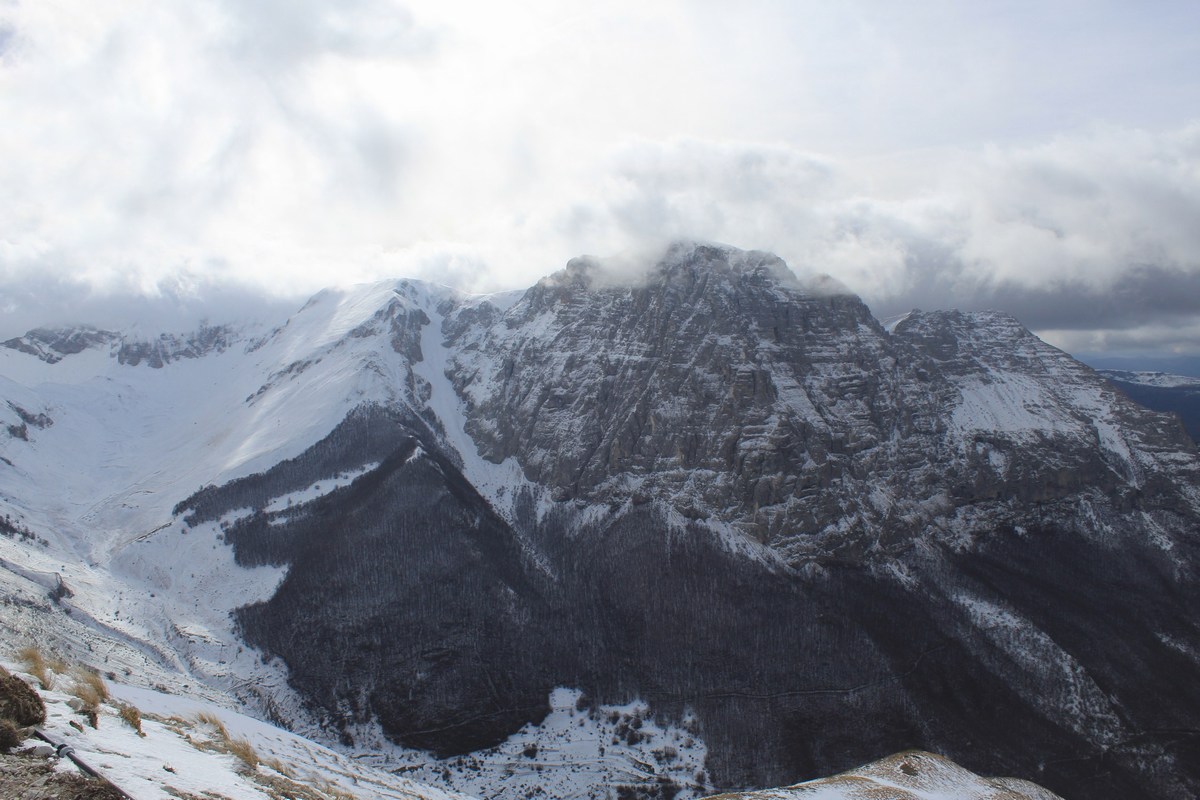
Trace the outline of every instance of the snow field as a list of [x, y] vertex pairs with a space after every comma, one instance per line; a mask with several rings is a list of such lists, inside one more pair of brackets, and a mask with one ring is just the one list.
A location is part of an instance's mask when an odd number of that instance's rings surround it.
[[[179, 796], [269, 800], [283, 796], [306, 800], [343, 800], [381, 798], [407, 800], [467, 800], [461, 795], [417, 784], [405, 778], [378, 771], [324, 747], [265, 723], [202, 701], [102, 680], [111, 697], [97, 704], [96, 726], [78, 709], [81, 679], [76, 674], [51, 672], [52, 688], [39, 690], [47, 707], [47, 720], [42, 728], [54, 742], [68, 744], [78, 757], [137, 800], [178, 800]], [[21, 674], [21, 664], [8, 664], [14, 673]], [[26, 674], [24, 678], [37, 687], [36, 677]], [[132, 725], [140, 720], [140, 732]], [[59, 768], [70, 768], [64, 760]]]
[[359, 759], [423, 782], [440, 783], [469, 794], [488, 798], [502, 785], [505, 796], [562, 800], [605, 800], [616, 796], [620, 786], [666, 785], [678, 791], [677, 800], [690, 800], [711, 793], [704, 764], [708, 749], [697, 733], [697, 721], [690, 715], [674, 724], [655, 719], [643, 701], [617, 706], [590, 706], [579, 689], [557, 688], [550, 695], [551, 712], [539, 726], [528, 725], [496, 747], [457, 758], [435, 760], [424, 754], [392, 747], [377, 755], [364, 756]]

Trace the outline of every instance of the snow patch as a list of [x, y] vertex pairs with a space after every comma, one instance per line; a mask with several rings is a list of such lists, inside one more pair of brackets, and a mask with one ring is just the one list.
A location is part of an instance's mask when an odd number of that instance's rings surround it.
[[[307, 503], [329, 494], [336, 490], [352, 484], [357, 478], [378, 468], [380, 462], [372, 462], [354, 470], [340, 473], [330, 478], [319, 481], [304, 489], [295, 491], [275, 498], [262, 509], [269, 514], [274, 514], [282, 512], [292, 507]], [[417, 456], [416, 451], [409, 460]]]
[[360, 760], [423, 782], [444, 782], [456, 790], [484, 797], [493, 796], [499, 786], [508, 797], [566, 800], [605, 800], [618, 795], [618, 786], [672, 786], [678, 789], [677, 800], [690, 800], [712, 792], [704, 765], [708, 750], [698, 734], [698, 720], [689, 713], [676, 723], [658, 721], [639, 699], [623, 705], [591, 705], [578, 689], [559, 687], [550, 693], [551, 712], [539, 726], [529, 725], [494, 748], [455, 758], [433, 761], [429, 755], [381, 743], [382, 753], [361, 756]]
[[[263, 800], [295, 794], [287, 789], [296, 784], [318, 797], [409, 800], [470, 800], [459, 794], [423, 785], [364, 765], [332, 750], [265, 723], [208, 703], [109, 681], [110, 700], [99, 707], [95, 729], [67, 704], [73, 697], [57, 688], [71, 679], [64, 677], [57, 679], [54, 690], [40, 692], [48, 708], [44, 729], [54, 742], [69, 745], [75, 754], [136, 800], [174, 800], [182, 795], [234, 797], [247, 800]], [[120, 716], [120, 705], [132, 706], [140, 714], [141, 734]], [[249, 761], [236, 757], [229, 743], [244, 740]]]

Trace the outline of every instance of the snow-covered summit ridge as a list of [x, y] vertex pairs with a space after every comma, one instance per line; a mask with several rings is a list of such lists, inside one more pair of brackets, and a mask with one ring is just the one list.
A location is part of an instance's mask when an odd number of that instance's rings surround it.
[[[132, 512], [150, 524], [202, 482], [229, 480], [295, 456], [327, 434], [355, 407], [370, 404], [399, 408], [432, 424], [473, 483], [495, 502], [511, 481], [530, 481], [559, 499], [607, 505], [657, 495], [689, 519], [708, 519], [767, 541], [810, 541], [898, 518], [919, 528], [935, 509], [903, 485], [884, 488], [886, 481], [928, 480], [889, 464], [966, 458], [974, 493], [987, 484], [989, 495], [1044, 481], [1044, 468], [1019, 469], [1014, 449], [1056, 437], [1088, 463], [1087, 474], [1138, 486], [1162, 458], [1191, 463], [1155, 417], [1139, 416], [1142, 432], [1128, 430], [1135, 413], [1086, 367], [1042, 342], [1011, 316], [998, 312], [911, 312], [884, 329], [857, 297], [810, 291], [776, 255], [704, 242], [675, 242], [658, 257], [635, 260], [579, 258], [524, 292], [475, 297], [419, 280], [393, 280], [319, 292], [283, 323], [232, 326], [215, 323], [187, 335], [146, 336], [89, 328], [31, 331], [1, 347], [0, 455], [14, 464], [18, 480], [44, 484], [62, 470], [48, 455], [70, 440], [78, 464], [103, 461], [113, 481], [81, 489], [95, 524], [124, 485], [155, 498]], [[835, 516], [829, 490], [848, 491]]]
[[720, 800], [883, 800], [1007, 800], [1062, 800], [1059, 796], [1031, 782], [1009, 778], [983, 778], [943, 757], [928, 752], [906, 751], [838, 775], [806, 782], [785, 788], [719, 795]]
[[[646, 266], [642, 283], [615, 284], [594, 278], [606, 265], [581, 259], [532, 288], [504, 314], [448, 317], [449, 373], [466, 404], [466, 428], [486, 460], [520, 462], [526, 477], [563, 499], [613, 506], [657, 497], [686, 518], [730, 526], [803, 560], [821, 549], [879, 533], [927, 530], [958, 504], [1061, 498], [1086, 486], [1144, 486], [1147, 476], [1178, 465], [1195, 474], [1197, 461], [1168, 419], [1145, 413], [1114, 392], [1093, 371], [1037, 338], [1015, 318], [1002, 312], [913, 311], [884, 329], [857, 296], [804, 292], [777, 257], [722, 246], [680, 243]], [[956, 473], [949, 497], [939, 474]]]
[[718, 243], [677, 239], [656, 256], [639, 253], [608, 257], [582, 256], [571, 259], [564, 268], [540, 280], [536, 286], [564, 290], [640, 288], [655, 285], [690, 287], [700, 281], [708, 281], [717, 286], [731, 287], [740, 282], [771, 283], [797, 291], [813, 294], [852, 294], [832, 277], [821, 275], [802, 281], [781, 258], [769, 252], [754, 250], [744, 250]]

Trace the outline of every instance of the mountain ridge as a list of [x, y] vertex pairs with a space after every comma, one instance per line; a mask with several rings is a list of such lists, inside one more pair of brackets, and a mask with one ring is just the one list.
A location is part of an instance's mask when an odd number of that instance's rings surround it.
[[[13, 346], [1, 350], [0, 503], [47, 547], [0, 537], [0, 555], [71, 585], [70, 608], [149, 646], [175, 668], [299, 728], [358, 742], [395, 742], [490, 766], [479, 753], [549, 719], [556, 688], [576, 687], [599, 706], [648, 701], [664, 735], [695, 718], [711, 788], [777, 785], [844, 769], [916, 744], [945, 752], [971, 769], [1016, 774], [1064, 791], [1169, 797], [1200, 782], [1186, 757], [1186, 739], [1153, 731], [1185, 730], [1200, 644], [1195, 624], [1200, 471], [1195, 448], [1172, 418], [1140, 410], [1087, 369], [1000, 313], [915, 312], [886, 331], [858, 298], [829, 287], [805, 288], [775, 256], [707, 244], [677, 244], [638, 281], [616, 281], [629, 267], [582, 259], [523, 293], [474, 298], [418, 281], [392, 281], [318, 294], [284, 324], [239, 330], [196, 356], [121, 363], [115, 344], [63, 354], [53, 363]], [[1106, 652], [1097, 631], [1119, 629], [1125, 650]], [[143, 585], [162, 595], [154, 604], [129, 603]], [[1184, 682], [1173, 703], [1152, 686]], [[1092, 781], [1096, 764], [1112, 770], [1107, 786]], [[695, 783], [663, 762], [663, 778]]]

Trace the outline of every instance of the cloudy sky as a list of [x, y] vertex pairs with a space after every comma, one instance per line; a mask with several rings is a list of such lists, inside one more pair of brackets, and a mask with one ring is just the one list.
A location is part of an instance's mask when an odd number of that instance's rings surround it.
[[400, 276], [425, 277], [476, 291], [523, 287], [577, 255], [635, 252], [681, 235], [776, 251], [799, 273], [831, 273], [864, 297], [880, 317], [914, 307], [1004, 308], [1071, 351], [1200, 353], [1200, 8], [1196, 1], [1016, 0], [989, 2], [858, 0], [609, 0], [605, 2], [437, 0], [0, 0], [0, 336], [82, 315], [97, 323], [149, 296], [186, 308], [229, 307], [257, 292], [289, 304], [326, 285]]

